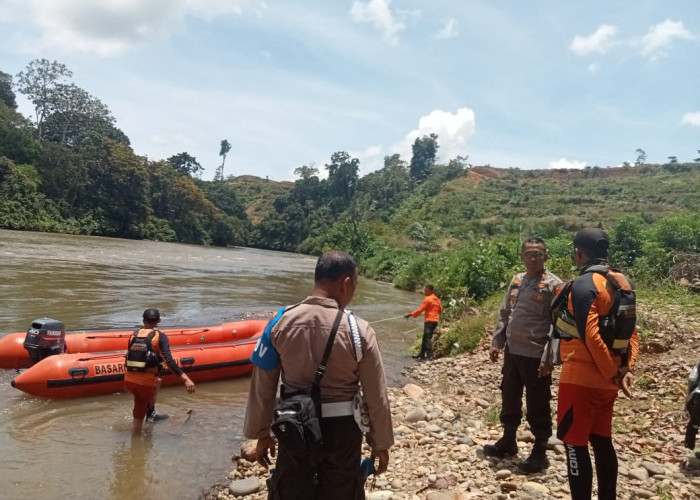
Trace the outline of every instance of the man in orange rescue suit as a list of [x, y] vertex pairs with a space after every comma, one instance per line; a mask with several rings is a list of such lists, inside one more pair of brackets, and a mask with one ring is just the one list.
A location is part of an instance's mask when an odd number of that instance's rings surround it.
[[558, 340], [551, 340], [552, 323], [550, 305], [562, 281], [546, 269], [547, 251], [544, 240], [533, 236], [522, 243], [520, 257], [527, 272], [517, 274], [510, 283], [500, 310], [499, 319], [493, 333], [490, 351], [490, 360], [495, 363], [498, 359], [500, 350], [504, 349], [501, 388], [502, 407], [500, 417], [503, 428], [503, 436], [494, 444], [484, 445], [484, 455], [501, 458], [518, 453], [516, 433], [522, 418], [522, 395], [525, 388], [527, 413], [526, 417], [535, 439], [532, 451], [528, 458], [519, 463], [519, 468], [526, 473], [539, 472], [547, 467], [546, 446], [549, 438], [552, 434], [551, 399], [551, 374], [558, 351]]
[[141, 432], [144, 420], [148, 416], [148, 421], [156, 421], [169, 417], [164, 414], [156, 414], [155, 409], [155, 402], [162, 379], [159, 377], [162, 361], [184, 382], [187, 392], [191, 394], [195, 392], [195, 385], [177, 364], [172, 357], [167, 335], [157, 330], [157, 326], [160, 321], [160, 314], [158, 309], [151, 308], [145, 310], [143, 314], [143, 328], [134, 331], [129, 341], [129, 348], [127, 352], [126, 371], [124, 378], [124, 389], [134, 395], [133, 422], [133, 433]]
[[345, 308], [353, 297], [358, 281], [356, 265], [351, 255], [338, 251], [328, 251], [318, 259], [315, 271], [315, 282], [312, 294], [298, 304], [284, 308], [268, 323], [251, 358], [254, 365], [244, 425], [244, 436], [257, 439], [257, 462], [266, 467], [271, 464], [268, 452], [274, 457], [276, 444], [270, 429], [280, 374], [285, 391], [299, 391], [311, 385], [339, 311], [342, 315], [321, 382], [322, 417], [321, 421], [322, 445], [307, 452], [305, 460], [297, 460], [292, 452], [280, 443], [275, 469], [268, 483], [268, 499], [283, 500], [331, 499], [338, 500], [364, 499], [363, 478], [360, 473], [362, 433], [353, 415], [352, 402], [361, 384], [369, 411], [369, 430], [366, 435], [372, 458], [378, 460], [377, 473], [386, 472], [389, 460], [389, 449], [394, 443], [390, 408], [381, 356], [375, 333], [368, 323]]
[[433, 285], [427, 284], [424, 289], [424, 293], [425, 297], [420, 307], [414, 311], [404, 315], [405, 318], [416, 317], [423, 313], [425, 314], [424, 328], [423, 332], [421, 348], [419, 354], [413, 356], [414, 358], [431, 360], [433, 357], [433, 335], [439, 320], [439, 316], [443, 310], [440, 299], [435, 295]]
[[600, 229], [588, 227], [577, 232], [573, 241], [573, 258], [581, 274], [573, 281], [566, 305], [560, 311], [570, 319], [568, 333], [559, 329], [560, 321], [556, 319], [555, 329], [561, 333], [560, 353], [563, 365], [559, 383], [557, 436], [566, 444], [568, 476], [572, 500], [590, 500], [592, 493], [592, 466], [588, 445], [589, 441], [594, 451], [599, 500], [615, 500], [618, 463], [611, 436], [613, 408], [619, 389], [631, 398], [632, 370], [638, 355], [638, 337], [635, 325], [636, 306], [629, 307], [628, 317], [618, 317], [618, 324], [612, 337], [606, 320], [610, 315], [616, 286], [633, 296], [631, 285], [625, 276], [611, 269], [607, 260], [609, 242], [607, 234]]

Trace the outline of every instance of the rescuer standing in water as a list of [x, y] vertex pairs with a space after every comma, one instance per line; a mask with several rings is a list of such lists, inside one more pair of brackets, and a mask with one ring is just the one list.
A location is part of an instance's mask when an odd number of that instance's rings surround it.
[[165, 370], [164, 364], [182, 379], [185, 385], [187, 392], [191, 394], [195, 392], [195, 385], [177, 364], [172, 357], [167, 335], [157, 329], [160, 318], [159, 309], [149, 308], [143, 312], [143, 328], [135, 330], [129, 341], [129, 346], [126, 357], [126, 372], [124, 378], [124, 386], [126, 390], [134, 395], [133, 422], [133, 433], [141, 432], [145, 418], [153, 422], [167, 418], [166, 414], [156, 414], [155, 409], [155, 403], [161, 380], [160, 376]]

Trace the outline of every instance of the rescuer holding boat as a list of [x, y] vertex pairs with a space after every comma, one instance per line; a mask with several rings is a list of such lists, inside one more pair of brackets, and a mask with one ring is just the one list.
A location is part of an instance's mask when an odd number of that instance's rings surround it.
[[134, 330], [129, 342], [126, 357], [126, 372], [124, 378], [124, 389], [134, 395], [133, 422], [133, 433], [141, 432], [144, 418], [148, 417], [149, 421], [156, 421], [169, 417], [164, 414], [156, 414], [155, 409], [155, 402], [161, 382], [160, 374], [164, 363], [182, 379], [185, 385], [187, 392], [191, 394], [195, 392], [195, 385], [177, 364], [172, 357], [167, 335], [157, 329], [160, 318], [159, 309], [149, 308], [143, 312], [143, 328]]

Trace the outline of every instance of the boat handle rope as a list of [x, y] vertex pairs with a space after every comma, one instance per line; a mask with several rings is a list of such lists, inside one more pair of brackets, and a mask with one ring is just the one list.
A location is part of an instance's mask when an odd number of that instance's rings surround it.
[[[167, 336], [174, 335], [195, 335], [211, 331], [211, 329], [207, 328], [193, 331], [187, 331], [187, 333], [184, 329], [177, 331], [169, 331], [165, 332]], [[110, 338], [122, 338], [127, 336], [131, 337], [132, 333], [119, 333], [121, 334], [105, 335], [91, 335], [86, 337], [87, 339]]]

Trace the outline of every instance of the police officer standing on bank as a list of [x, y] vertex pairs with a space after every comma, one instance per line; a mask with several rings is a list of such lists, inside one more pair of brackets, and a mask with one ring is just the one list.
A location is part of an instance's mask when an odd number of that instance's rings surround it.
[[266, 467], [272, 463], [267, 453], [274, 456], [276, 444], [270, 430], [280, 375], [285, 391], [300, 391], [312, 385], [317, 367], [322, 357], [334, 323], [340, 310], [341, 318], [321, 383], [322, 418], [321, 425], [323, 444], [309, 451], [302, 461], [280, 442], [275, 469], [268, 483], [268, 499], [304, 500], [313, 498], [343, 500], [364, 499], [364, 491], [360, 468], [362, 433], [353, 415], [352, 403], [361, 383], [369, 413], [369, 429], [365, 436], [379, 474], [387, 471], [390, 449], [394, 442], [390, 410], [382, 361], [375, 333], [368, 323], [345, 309], [353, 297], [358, 281], [356, 263], [350, 255], [339, 251], [331, 251], [323, 254], [317, 261], [314, 288], [311, 295], [298, 304], [286, 308], [269, 322], [251, 358], [254, 365], [244, 425], [245, 437], [257, 439], [256, 451], [258, 462]]
[[493, 444], [486, 444], [483, 449], [485, 455], [501, 458], [516, 455], [518, 451], [516, 434], [522, 418], [522, 397], [525, 390], [527, 412], [526, 416], [535, 440], [530, 456], [518, 464], [521, 471], [528, 473], [535, 473], [547, 468], [546, 446], [552, 431], [551, 408], [551, 374], [558, 351], [558, 340], [549, 340], [552, 329], [550, 305], [562, 280], [546, 269], [547, 251], [544, 240], [533, 236], [522, 243], [520, 258], [527, 272], [517, 274], [510, 283], [500, 310], [498, 323], [494, 329], [490, 352], [491, 362], [497, 362], [500, 350], [504, 350], [501, 387], [502, 405], [500, 420], [503, 425], [503, 436]]

